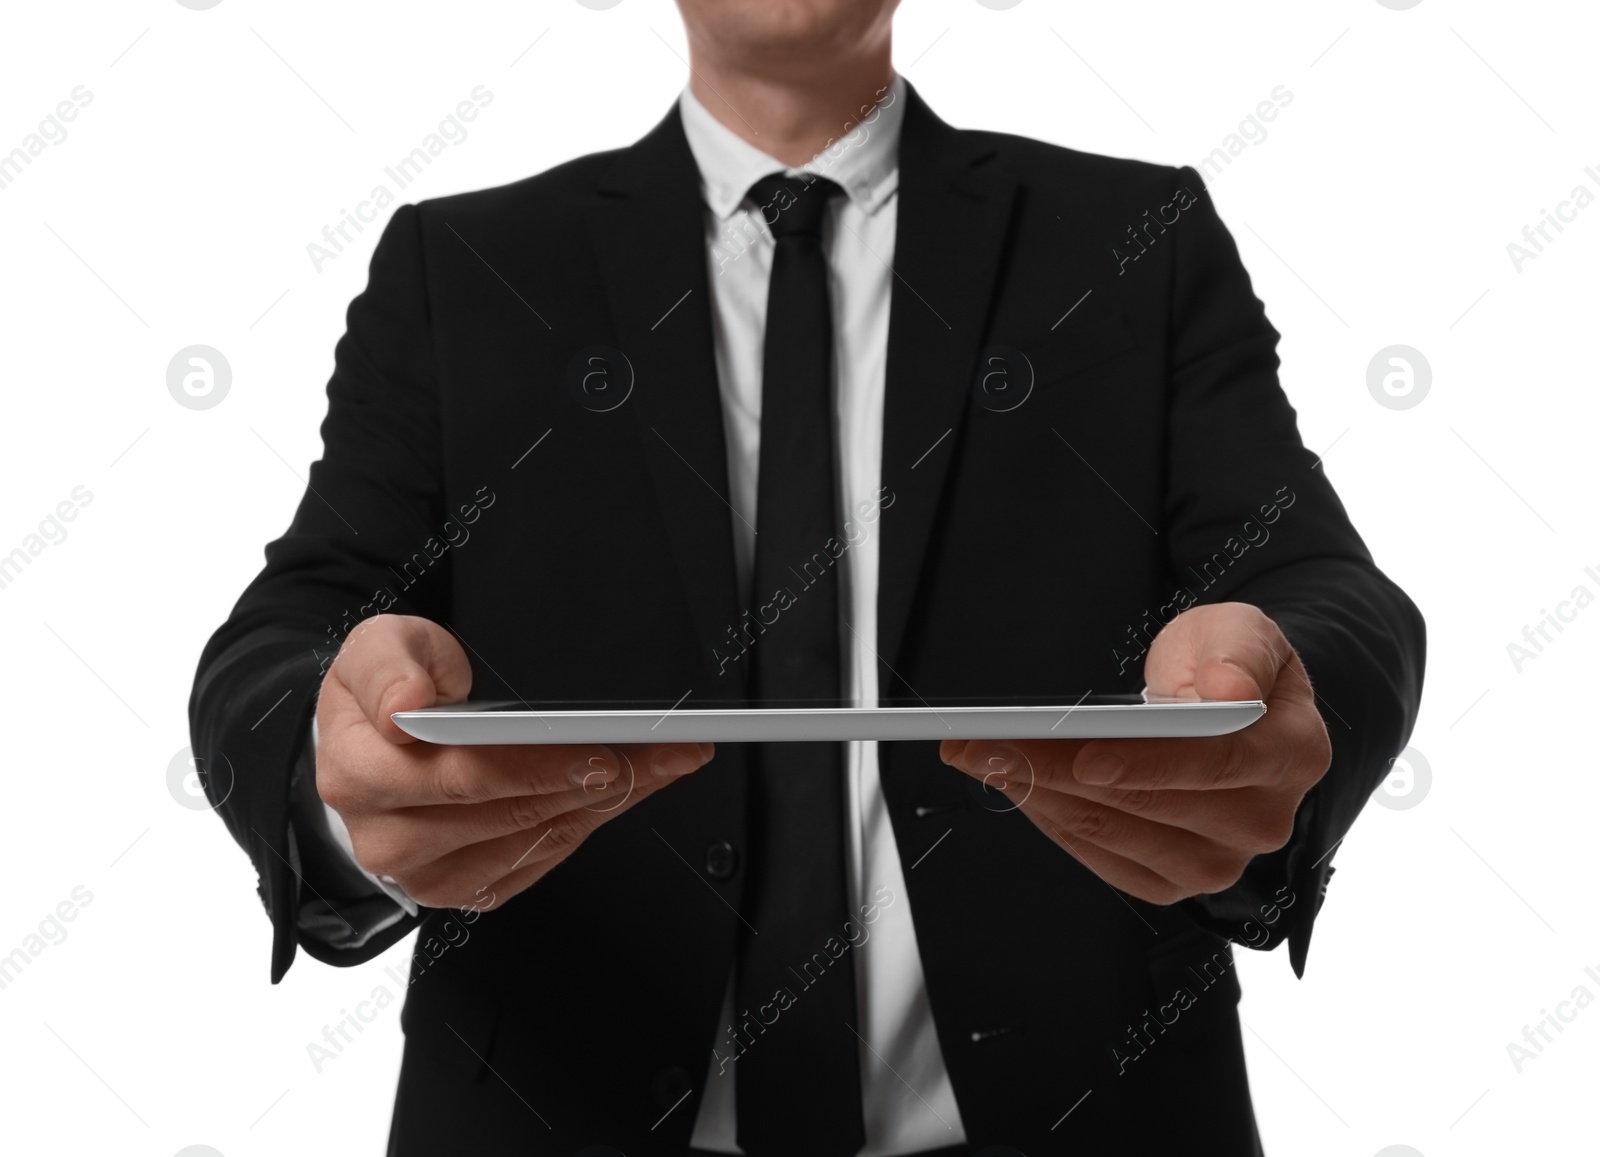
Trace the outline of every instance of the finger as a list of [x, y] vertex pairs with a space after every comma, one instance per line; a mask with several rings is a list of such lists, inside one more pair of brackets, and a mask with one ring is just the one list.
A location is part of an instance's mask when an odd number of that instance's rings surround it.
[[624, 813], [672, 781], [641, 777], [631, 792], [624, 793], [620, 801], [596, 803], [566, 812], [532, 828], [461, 848], [396, 878], [417, 903], [433, 907], [465, 906], [487, 886], [496, 896], [496, 906], [533, 884], [568, 857], [582, 842], [605, 822]]
[[1081, 864], [1111, 887], [1146, 902], [1163, 906], [1188, 898], [1181, 887], [1143, 865], [1084, 841], [1076, 841], [1045, 828], [1048, 837]]
[[1219, 892], [1235, 883], [1252, 854], [1217, 842], [1200, 835], [1117, 810], [1108, 805], [1058, 793], [1035, 792], [1025, 797], [1014, 787], [1006, 792], [1017, 797], [1021, 811], [1061, 840], [1080, 846], [1089, 844], [1144, 867], [1166, 880], [1183, 886], [1188, 894]]
[[527, 832], [578, 809], [588, 807], [603, 811], [615, 809], [638, 786], [633, 776], [625, 776], [549, 794], [512, 796], [468, 805], [430, 805], [385, 812], [363, 818], [350, 828], [356, 859], [364, 868], [377, 874], [398, 877], [465, 847], [494, 840], [516, 833]]
[[1285, 712], [1268, 714], [1251, 729], [1224, 736], [1184, 739], [970, 742], [953, 764], [990, 787], [1002, 787], [1006, 782], [1037, 785], [1055, 791], [1070, 791], [1074, 784], [1165, 791], [1193, 791], [1282, 786], [1299, 767], [1293, 755], [1306, 741], [1300, 733], [1310, 731]]
[[1258, 608], [1242, 603], [1225, 603], [1192, 608], [1171, 621], [1154, 639], [1144, 668], [1148, 692], [1161, 696], [1223, 700], [1264, 699], [1277, 683], [1280, 670], [1288, 663], [1294, 651], [1275, 624]]
[[1242, 850], [1254, 855], [1278, 851], [1292, 837], [1295, 807], [1279, 792], [1265, 788], [1204, 791], [1107, 788], [1079, 783], [1069, 776], [1052, 790], [1173, 828], [1181, 829], [1226, 847]]
[[434, 805], [469, 805], [512, 796], [552, 794], [618, 777], [623, 762], [604, 745], [490, 746], [446, 746], [421, 743], [402, 750], [376, 744], [364, 727], [348, 734], [319, 737], [318, 763], [341, 769], [340, 775], [318, 776], [318, 787], [325, 801], [343, 815], [361, 815]]
[[412, 750], [399, 768], [388, 776], [364, 778], [362, 799], [349, 801], [357, 810], [388, 810], [437, 804], [466, 805], [524, 795], [540, 795], [603, 783], [623, 776], [665, 781], [703, 766], [715, 749], [709, 744], [679, 743], [620, 748], [603, 745], [546, 745], [420, 746]]
[[419, 617], [382, 615], [361, 622], [346, 641], [325, 678], [336, 681], [349, 692], [364, 717], [381, 736], [398, 745], [416, 742], [390, 719], [393, 712], [415, 710], [465, 699], [472, 683], [470, 664], [460, 643], [440, 625]]
[[1098, 741], [1085, 746], [1074, 761], [1071, 772], [1075, 779], [1087, 785], [1163, 791], [1208, 791], [1271, 786], [1281, 782], [1284, 762], [1275, 748], [1239, 734], [1188, 739]]
[[948, 741], [941, 742], [941, 760], [990, 786], [1000, 787], [1006, 781], [1048, 784], [1070, 776], [1073, 760], [1088, 740]]
[[1312, 701], [1304, 697], [1297, 702], [1272, 700], [1266, 715], [1249, 727], [1227, 735], [1184, 739], [1142, 739], [1096, 740], [1086, 745], [1076, 756], [1071, 771], [1080, 784], [1161, 790], [1223, 790], [1258, 786], [1303, 793], [1326, 772], [1332, 756], [1325, 724]]
[[[1057, 790], [1069, 790], [1073, 780], [1080, 784], [1167, 790], [1207, 790], [1292, 784], [1304, 778], [1307, 788], [1327, 766], [1314, 767], [1319, 749], [1325, 746], [1326, 730], [1310, 696], [1281, 696], [1269, 695], [1267, 713], [1251, 727], [1223, 736], [1151, 739], [946, 741], [940, 746], [943, 760], [993, 787], [1008, 780], [1032, 782]], [[1291, 654], [1291, 668], [1298, 668], [1299, 659]]]
[[697, 769], [711, 761], [715, 754], [715, 745], [709, 742], [695, 743], [627, 744], [613, 745], [615, 751], [624, 756], [629, 763], [652, 776], [670, 779]]
[[473, 748], [446, 749], [445, 763], [432, 788], [438, 803], [471, 803], [601, 784], [615, 779], [666, 782], [700, 768], [714, 755], [714, 746], [707, 742], [637, 745], [546, 745], [497, 748], [493, 759], [482, 765], [472, 758]]
[[[1273, 851], [1283, 846], [1291, 835], [1295, 800], [1286, 797], [1281, 784], [1207, 789], [1140, 786], [1127, 780], [1117, 786], [1083, 783], [1075, 772], [1076, 756], [1097, 741], [1019, 741], [1012, 743], [975, 742], [964, 744], [951, 762], [990, 787], [1002, 790], [1008, 783], [1024, 790], [1034, 789], [1077, 797], [1254, 853]], [[1182, 741], [1146, 740], [1164, 767]]]

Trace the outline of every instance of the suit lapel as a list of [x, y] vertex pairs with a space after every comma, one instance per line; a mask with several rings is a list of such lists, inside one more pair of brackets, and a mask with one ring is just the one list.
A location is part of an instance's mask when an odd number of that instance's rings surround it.
[[[636, 385], [629, 403], [672, 546], [674, 563], [710, 670], [710, 653], [738, 617], [722, 408], [714, 357], [699, 176], [675, 106], [650, 134], [617, 155], [588, 214], [617, 344], [633, 365]], [[882, 522], [878, 646], [881, 664], [898, 667], [919, 577], [968, 404], [970, 373], [982, 342], [1016, 192], [1015, 178], [995, 164], [994, 152], [942, 122], [908, 84], [901, 142], [895, 271], [888, 340], [882, 478], [894, 501]]]
[[887, 687], [904, 649], [907, 623], [949, 469], [961, 440], [972, 366], [980, 350], [1015, 196], [1016, 180], [996, 163], [993, 150], [943, 123], [908, 85], [901, 143], [894, 283], [888, 339], [882, 478], [894, 498], [882, 521], [878, 635], [881, 685]]
[[[710, 656], [738, 615], [723, 419], [713, 346], [703, 213], [698, 174], [675, 104], [663, 121], [635, 145], [620, 152], [601, 184], [587, 217], [608, 298], [616, 344], [634, 367], [635, 387], [625, 407], [632, 414], [672, 549], [674, 565], [693, 618], [702, 667], [714, 672]], [[712, 697], [742, 696], [742, 685]]]

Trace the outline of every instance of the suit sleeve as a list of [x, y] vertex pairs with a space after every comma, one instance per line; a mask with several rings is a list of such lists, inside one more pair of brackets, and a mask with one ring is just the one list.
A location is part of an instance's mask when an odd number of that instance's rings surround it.
[[265, 565], [202, 651], [190, 702], [190, 738], [214, 806], [257, 870], [259, 894], [273, 925], [270, 977], [275, 984], [288, 970], [298, 946], [331, 963], [352, 964], [371, 958], [411, 930], [417, 921], [404, 919], [345, 950], [302, 929], [302, 909], [311, 903], [334, 910], [364, 897], [317, 895], [316, 880], [305, 877], [294, 815], [305, 812], [295, 778], [323, 671], [351, 627], [361, 619], [384, 610], [445, 620], [449, 594], [448, 552], [439, 547], [445, 519], [437, 380], [418, 209], [407, 204], [396, 211], [374, 250], [366, 289], [349, 305], [346, 332], [337, 344], [322, 432], [323, 457], [311, 466], [307, 489], [285, 534], [265, 548]]
[[[289, 857], [302, 888], [298, 913], [299, 938], [302, 948], [316, 946], [332, 950], [357, 949], [419, 909], [403, 891], [362, 868], [356, 859], [342, 818], [322, 801], [315, 784], [315, 723], [292, 773], [290, 825], [293, 854]], [[313, 952], [337, 961], [337, 956]]]
[[1291, 841], [1280, 851], [1257, 857], [1234, 889], [1185, 902], [1190, 914], [1211, 931], [1254, 947], [1270, 948], [1287, 939], [1296, 975], [1303, 973], [1312, 927], [1326, 893], [1334, 850], [1409, 738], [1420, 701], [1425, 643], [1423, 618], [1408, 597], [1378, 569], [1314, 455], [1301, 444], [1294, 411], [1278, 382], [1277, 332], [1267, 319], [1238, 253], [1195, 169], [1183, 168], [1176, 180], [1196, 198], [1170, 229], [1172, 249], [1169, 349], [1168, 464], [1165, 517], [1168, 558], [1175, 587], [1198, 603], [1237, 601], [1256, 605], [1274, 620], [1303, 659], [1332, 742], [1331, 769], [1300, 805]]

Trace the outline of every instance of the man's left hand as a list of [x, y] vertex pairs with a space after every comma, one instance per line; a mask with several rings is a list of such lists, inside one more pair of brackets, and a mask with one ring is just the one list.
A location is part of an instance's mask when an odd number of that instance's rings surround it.
[[1057, 844], [1112, 886], [1149, 902], [1165, 906], [1196, 895], [1221, 892], [1237, 882], [1254, 856], [1282, 848], [1291, 836], [1298, 804], [1331, 766], [1331, 744], [1301, 659], [1276, 625], [1260, 609], [1240, 602], [1193, 607], [1177, 616], [1156, 636], [1146, 660], [1145, 679], [1150, 695], [1213, 700], [1264, 700], [1267, 713], [1250, 727], [1230, 735], [1187, 739], [943, 741], [941, 759], [1001, 792]]

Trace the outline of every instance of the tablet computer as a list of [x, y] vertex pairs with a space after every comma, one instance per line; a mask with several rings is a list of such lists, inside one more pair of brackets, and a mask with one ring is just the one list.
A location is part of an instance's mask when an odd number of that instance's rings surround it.
[[971, 701], [872, 707], [757, 706], [681, 701], [676, 705], [633, 701], [611, 703], [467, 702], [393, 714], [391, 719], [406, 733], [424, 741], [450, 745], [517, 744], [618, 744], [687, 742], [897, 741], [959, 739], [1003, 739], [1171, 738], [1217, 736], [1242, 729], [1265, 714], [1264, 702], [1175, 700], [1133, 695], [1086, 695], [1053, 702]]

